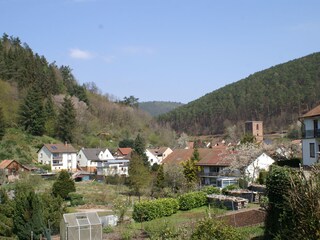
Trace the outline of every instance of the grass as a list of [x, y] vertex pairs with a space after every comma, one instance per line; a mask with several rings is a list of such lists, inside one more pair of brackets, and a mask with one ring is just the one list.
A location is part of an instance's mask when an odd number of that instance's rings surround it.
[[250, 240], [254, 238], [254, 239], [258, 240], [259, 239], [263, 239], [264, 229], [264, 225], [257, 225], [253, 226], [237, 228], [238, 230], [245, 238], [246, 239]]

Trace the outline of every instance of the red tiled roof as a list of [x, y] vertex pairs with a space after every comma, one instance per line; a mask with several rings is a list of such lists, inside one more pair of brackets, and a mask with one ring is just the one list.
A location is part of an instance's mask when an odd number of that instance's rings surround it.
[[74, 147], [70, 144], [64, 144], [60, 143], [58, 144], [44, 144], [45, 147], [52, 153], [75, 153], [77, 152]]
[[2, 160], [4, 161], [0, 162], [0, 169], [4, 169], [8, 167], [14, 160]]
[[320, 114], [320, 105], [317, 106], [309, 111], [301, 117], [305, 118], [308, 117], [319, 116]]
[[132, 148], [118, 148], [119, 153], [120, 153], [125, 156], [126, 155], [130, 154], [132, 152]]
[[[229, 166], [231, 162], [226, 156], [228, 152], [225, 146], [215, 146], [217, 147], [209, 148], [200, 148], [198, 149], [200, 157], [200, 160], [197, 165], [202, 166], [210, 165]], [[187, 160], [191, 158], [193, 153], [194, 149], [175, 149], [165, 160], [164, 158], [163, 163], [173, 164], [177, 164]]]

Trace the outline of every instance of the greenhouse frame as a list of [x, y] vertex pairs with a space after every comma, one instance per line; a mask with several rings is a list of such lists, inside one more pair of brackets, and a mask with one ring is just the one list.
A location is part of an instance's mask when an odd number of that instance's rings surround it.
[[102, 240], [102, 225], [99, 217], [96, 212], [85, 212], [83, 213], [74, 213], [64, 214], [62, 219], [60, 223], [60, 240]]

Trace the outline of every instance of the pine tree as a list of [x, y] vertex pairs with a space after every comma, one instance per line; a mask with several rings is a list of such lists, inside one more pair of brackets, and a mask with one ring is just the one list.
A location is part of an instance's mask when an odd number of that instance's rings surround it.
[[56, 113], [55, 111], [53, 102], [51, 96], [49, 96], [46, 101], [44, 106], [45, 118], [45, 130], [46, 134], [50, 136], [54, 136], [55, 131]]
[[134, 141], [134, 144], [133, 149], [136, 154], [141, 158], [145, 166], [150, 167], [150, 163], [149, 165], [147, 154], [146, 156], [145, 151], [146, 144], [144, 139], [139, 133]]
[[149, 185], [150, 181], [150, 175], [148, 167], [146, 167], [142, 158], [135, 152], [133, 152], [131, 158], [128, 172], [129, 174], [129, 183], [130, 187], [139, 198], [139, 202], [140, 201], [140, 197], [143, 189], [144, 188]]
[[2, 108], [1, 107], [0, 105], [0, 142], [5, 134], [5, 130], [6, 124], [5, 126], [5, 121]]
[[200, 170], [199, 166], [196, 166], [196, 163], [200, 160], [200, 156], [197, 148], [195, 148], [192, 156], [190, 159], [182, 163], [183, 167], [183, 172], [186, 178], [190, 184], [196, 183], [198, 180], [198, 174]]
[[73, 140], [73, 130], [75, 129], [76, 121], [76, 113], [72, 102], [71, 99], [66, 96], [59, 112], [57, 126], [57, 136], [63, 141], [72, 142]]
[[52, 187], [52, 192], [55, 197], [59, 196], [64, 199], [66, 199], [67, 198], [69, 193], [71, 192], [75, 192], [76, 190], [74, 181], [71, 179], [67, 171], [66, 170], [62, 170], [59, 174], [58, 178], [54, 183]]
[[156, 186], [157, 188], [162, 189], [164, 188], [165, 184], [164, 171], [162, 163], [159, 167], [158, 172], [157, 170]]
[[31, 234], [33, 234], [33, 239], [39, 239], [40, 234], [44, 233], [44, 219], [42, 214], [43, 210], [43, 207], [39, 197], [33, 190], [27, 189], [21, 189], [17, 191], [15, 199], [15, 211], [13, 220], [14, 226], [13, 231], [17, 235], [19, 239], [26, 240], [30, 239]]
[[20, 107], [19, 113], [20, 119], [20, 123], [21, 125], [25, 130], [33, 135], [41, 136], [44, 132], [44, 126], [45, 122], [44, 120], [43, 99], [41, 93], [38, 88], [34, 87], [32, 87], [28, 92], [26, 97]]

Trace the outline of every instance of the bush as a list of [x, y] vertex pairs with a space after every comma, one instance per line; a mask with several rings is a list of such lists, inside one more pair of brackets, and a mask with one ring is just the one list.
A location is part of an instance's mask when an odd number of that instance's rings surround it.
[[233, 184], [234, 185], [230, 185], [222, 189], [222, 194], [226, 195], [229, 190], [234, 190], [240, 188], [238, 186]]
[[137, 222], [148, 221], [158, 218], [166, 216], [169, 216], [177, 212], [179, 208], [179, 204], [178, 200], [170, 198], [164, 198], [162, 199], [155, 200], [149, 201], [145, 201], [137, 203], [134, 206], [133, 214], [132, 215], [133, 219]]
[[177, 230], [175, 228], [173, 224], [171, 224], [167, 221], [162, 221], [158, 220], [156, 221], [151, 223], [145, 226], [145, 230], [147, 233], [149, 238], [152, 239], [175, 239], [177, 238], [179, 234]]
[[179, 202], [180, 210], [188, 210], [206, 205], [208, 203], [207, 199], [207, 195], [205, 192], [201, 191], [197, 192], [192, 192], [184, 194], [179, 197]]
[[220, 194], [221, 192], [219, 188], [212, 186], [207, 186], [201, 189], [201, 191], [205, 192], [207, 194]]
[[71, 206], [73, 206], [84, 205], [85, 203], [84, 199], [83, 201], [83, 196], [80, 194], [73, 192], [72, 192], [68, 194], [68, 198], [70, 199]]
[[260, 170], [258, 179], [258, 183], [264, 185], [266, 184], [266, 180], [268, 172], [266, 170], [262, 169], [263, 170]]
[[206, 218], [200, 221], [199, 221], [197, 225], [195, 230], [191, 236], [191, 240], [205, 240], [209, 239], [222, 240], [241, 240], [242, 238], [241, 234], [236, 230], [236, 228], [230, 226], [218, 220], [211, 218]]
[[52, 192], [54, 196], [59, 196], [64, 199], [67, 199], [69, 193], [71, 192], [75, 192], [76, 190], [74, 181], [70, 178], [69, 174], [66, 170], [62, 170], [59, 174], [58, 178], [54, 183], [52, 187]]

